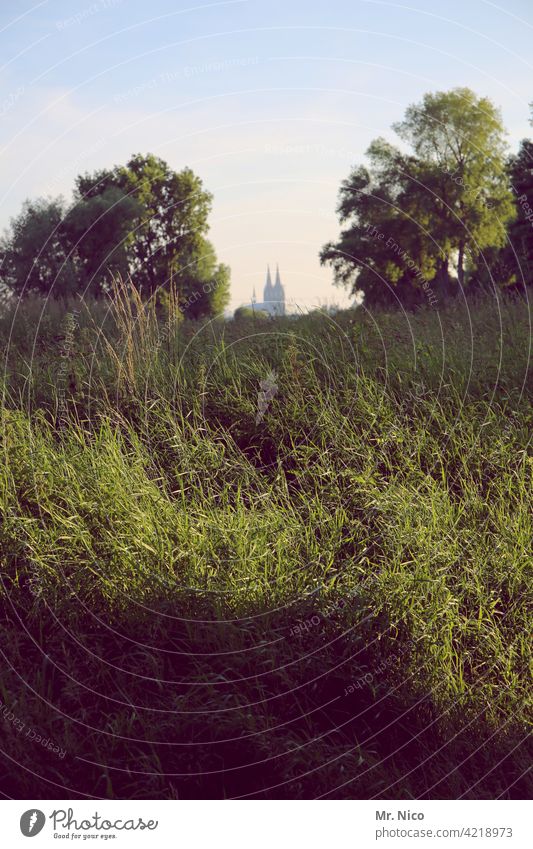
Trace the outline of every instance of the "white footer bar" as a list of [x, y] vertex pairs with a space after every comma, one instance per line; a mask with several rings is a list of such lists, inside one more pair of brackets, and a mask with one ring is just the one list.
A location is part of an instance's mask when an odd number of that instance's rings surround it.
[[[4, 847], [79, 845], [130, 847], [181, 847], [205, 849], [306, 849], [386, 847], [408, 847], [418, 849], [459, 846], [476, 848], [486, 846], [524, 849], [533, 847], [532, 804], [526, 801], [427, 801], [420, 802], [376, 801], [87, 801], [10, 801], [0, 801], [1, 842]], [[28, 838], [35, 838], [35, 843], [28, 844]]]

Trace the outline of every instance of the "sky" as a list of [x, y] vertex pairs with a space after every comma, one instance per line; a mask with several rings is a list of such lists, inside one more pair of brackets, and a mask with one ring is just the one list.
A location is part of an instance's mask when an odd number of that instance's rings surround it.
[[177, 170], [189, 165], [214, 195], [210, 234], [220, 260], [232, 270], [231, 308], [250, 301], [253, 286], [261, 296], [267, 263], [278, 264], [288, 297], [300, 306], [350, 303], [349, 294], [333, 286], [332, 269], [320, 265], [318, 255], [323, 244], [339, 235], [339, 225], [335, 211], [339, 186], [354, 165], [362, 163], [369, 143], [378, 135], [396, 141], [390, 124], [401, 119], [408, 104], [419, 102], [425, 92], [467, 86], [500, 106], [511, 151], [531, 133], [529, 104], [533, 99], [533, 3], [529, 0], [447, 0], [413, 0], [404, 4], [377, 0], [236, 0], [217, 2], [177, 0], [0, 0], [0, 229], [6, 227], [25, 199], [62, 194], [69, 200], [76, 174], [125, 163], [133, 153], [155, 153]]

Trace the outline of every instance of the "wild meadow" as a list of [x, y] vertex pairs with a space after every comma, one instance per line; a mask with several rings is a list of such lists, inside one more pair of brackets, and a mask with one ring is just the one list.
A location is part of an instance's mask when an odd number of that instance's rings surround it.
[[319, 310], [298, 317], [183, 320], [172, 292], [163, 302], [142, 300], [133, 285], [117, 282], [110, 298], [47, 301], [37, 296], [4, 307], [0, 320], [2, 367], [0, 514], [1, 585], [0, 706], [3, 758], [0, 791], [23, 798], [512, 798], [526, 795], [531, 760], [531, 483], [531, 309], [526, 297], [491, 291], [409, 311], [357, 308], [331, 315]]

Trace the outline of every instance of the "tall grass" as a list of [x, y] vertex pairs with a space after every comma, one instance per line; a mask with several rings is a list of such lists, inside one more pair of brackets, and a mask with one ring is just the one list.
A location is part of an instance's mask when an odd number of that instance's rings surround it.
[[[5, 705], [62, 741], [69, 755], [59, 764], [8, 729], [5, 753], [19, 794], [52, 798], [64, 786], [79, 795], [116, 796], [399, 796], [493, 797], [521, 793], [527, 779], [531, 690], [531, 419], [529, 371], [530, 314], [525, 301], [488, 296], [410, 315], [346, 311], [332, 318], [320, 313], [269, 322], [182, 322], [172, 295], [163, 310], [154, 302], [145, 304], [130, 285], [118, 283], [111, 304], [79, 305], [75, 330], [65, 352], [65, 318], [56, 305], [25, 304], [0, 322], [6, 340], [0, 501], [1, 603], [5, 619], [1, 684]], [[258, 424], [258, 388], [268, 372], [275, 375], [276, 391]]]

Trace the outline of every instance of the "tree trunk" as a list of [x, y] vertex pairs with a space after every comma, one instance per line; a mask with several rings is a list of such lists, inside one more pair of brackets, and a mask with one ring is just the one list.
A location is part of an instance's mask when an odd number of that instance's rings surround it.
[[447, 297], [450, 293], [449, 257], [445, 257], [439, 262], [435, 279], [438, 290], [443, 297]]
[[460, 242], [459, 247], [457, 268], [458, 280], [461, 290], [464, 286], [464, 260], [465, 246], [464, 242]]

